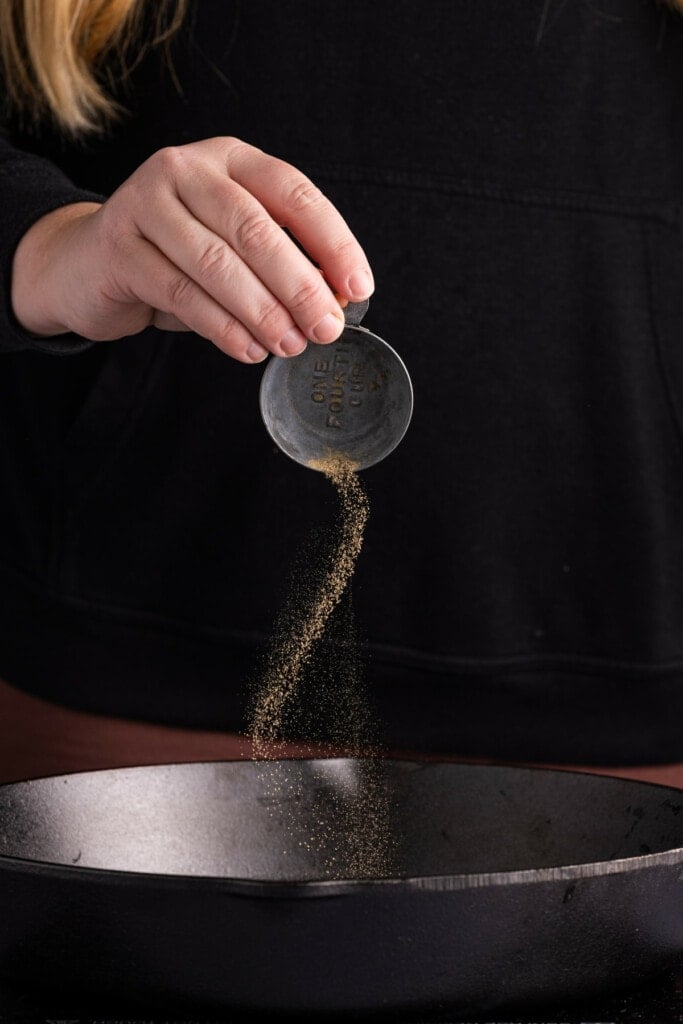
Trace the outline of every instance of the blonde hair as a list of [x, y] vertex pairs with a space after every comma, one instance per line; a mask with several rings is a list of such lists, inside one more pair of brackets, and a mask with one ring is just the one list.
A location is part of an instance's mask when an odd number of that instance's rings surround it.
[[[188, 0], [152, 0], [157, 9], [155, 29], [147, 41], [140, 42], [142, 13], [146, 0], [0, 0], [0, 71], [8, 110], [14, 110], [24, 119], [36, 122], [48, 114], [66, 134], [73, 135], [96, 131], [121, 114], [123, 108], [107, 93], [98, 76], [104, 57], [118, 56], [120, 77], [124, 77], [146, 48], [168, 41], [182, 23]], [[657, 5], [683, 12], [683, 0], [654, 0]]]
[[188, 0], [152, 0], [151, 6], [156, 9], [155, 23], [148, 39], [141, 43], [143, 6], [147, 0], [0, 0], [0, 63], [7, 105], [24, 120], [36, 122], [48, 115], [66, 134], [73, 135], [99, 130], [122, 112], [122, 107], [107, 92], [98, 73], [105, 57], [117, 57], [120, 77], [124, 77], [146, 48], [167, 41], [180, 26]]

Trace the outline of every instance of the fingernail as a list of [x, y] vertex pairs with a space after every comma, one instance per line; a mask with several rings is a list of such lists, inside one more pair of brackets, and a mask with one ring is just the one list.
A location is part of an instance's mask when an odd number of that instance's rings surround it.
[[249, 345], [246, 351], [248, 358], [255, 362], [261, 362], [268, 356], [268, 350], [256, 341], [252, 341]]
[[343, 326], [343, 322], [341, 318], [336, 316], [329, 312], [313, 329], [313, 335], [316, 341], [323, 343], [329, 343], [336, 339], [339, 335]]
[[360, 299], [368, 298], [373, 292], [375, 287], [372, 275], [368, 270], [357, 270], [351, 274], [348, 280], [348, 291], [349, 297]]
[[297, 327], [293, 326], [286, 332], [279, 345], [286, 354], [292, 356], [298, 354], [304, 350], [307, 345], [307, 341], [304, 335]]

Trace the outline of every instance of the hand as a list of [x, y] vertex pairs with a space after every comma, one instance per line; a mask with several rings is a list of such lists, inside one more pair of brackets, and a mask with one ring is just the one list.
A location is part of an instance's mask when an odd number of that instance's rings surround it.
[[[304, 349], [307, 339], [321, 343], [335, 341], [344, 327], [343, 313], [335, 294], [358, 302], [373, 293], [372, 277], [364, 252], [336, 209], [301, 171], [235, 138], [220, 137], [158, 151], [136, 170], [103, 205], [82, 202], [56, 210], [37, 221], [21, 239], [13, 262], [12, 301], [15, 315], [24, 328], [37, 335], [50, 336], [71, 331], [94, 341], [110, 340], [137, 333], [152, 324], [164, 330], [197, 332], [229, 355], [245, 363], [259, 362], [269, 354], [293, 355]], [[296, 237], [308, 254], [303, 254], [283, 227]]]

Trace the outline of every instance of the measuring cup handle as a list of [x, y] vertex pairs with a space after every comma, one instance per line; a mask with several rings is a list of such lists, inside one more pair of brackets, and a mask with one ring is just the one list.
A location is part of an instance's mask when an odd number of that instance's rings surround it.
[[369, 298], [360, 302], [354, 303], [349, 301], [344, 309], [345, 324], [352, 326], [359, 326], [369, 307]]

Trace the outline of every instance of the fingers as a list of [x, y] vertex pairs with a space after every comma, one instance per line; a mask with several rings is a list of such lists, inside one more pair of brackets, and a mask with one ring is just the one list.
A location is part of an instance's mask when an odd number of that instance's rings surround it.
[[[306, 347], [307, 337], [299, 328], [286, 308], [271, 292], [252, 269], [253, 260], [246, 261], [223, 238], [206, 227], [174, 196], [163, 195], [157, 199], [151, 199], [141, 230], [148, 239], [220, 306], [243, 324], [253, 337], [269, 351], [280, 356], [296, 355]], [[343, 327], [343, 315], [337, 303], [313, 266], [299, 253], [302, 263], [307, 263], [317, 292], [328, 297], [323, 311], [326, 316], [328, 307], [337, 308], [333, 335], [319, 339], [328, 341], [339, 335]], [[285, 238], [280, 229], [262, 212], [261, 217], [272, 226], [274, 232]], [[234, 199], [241, 211], [247, 200], [242, 195]], [[233, 191], [244, 192], [239, 186], [233, 186]], [[239, 223], [239, 216], [233, 212], [233, 218]]]
[[[134, 300], [151, 305], [151, 320], [155, 325], [179, 324], [208, 338], [223, 351], [244, 362], [261, 361], [269, 351], [280, 356], [295, 355], [304, 349], [309, 339], [323, 344], [337, 339], [345, 326], [342, 305], [368, 297], [374, 286], [365, 254], [338, 211], [304, 175], [293, 167], [238, 140], [221, 138], [158, 151], [102, 207], [104, 234], [114, 255], [109, 279], [115, 280], [124, 305]], [[107, 316], [117, 301], [116, 290], [107, 296]], [[303, 253], [283, 226], [307, 249]]]
[[156, 311], [154, 318], [155, 326], [165, 326], [169, 324], [178, 323], [213, 342], [223, 352], [244, 363], [262, 362], [269, 352], [257, 341], [237, 318], [229, 313], [209, 295], [189, 276], [176, 266], [148, 240], [139, 237], [131, 241], [125, 257], [128, 268], [133, 268], [132, 278], [136, 286], [128, 285], [129, 298], [142, 301]]
[[[196, 231], [186, 224], [188, 243], [200, 257], [199, 274], [207, 252], [217, 272], [209, 282], [196, 278], [218, 300], [227, 306], [269, 350], [279, 354], [278, 341], [297, 326], [303, 338], [323, 343], [335, 340], [344, 328], [344, 317], [338, 301], [319, 271], [281, 228], [273, 220], [260, 202], [239, 185], [210, 168], [205, 172], [178, 183], [178, 195], [197, 225]], [[253, 277], [248, 280], [241, 274], [243, 288], [232, 298], [232, 282], [219, 271], [235, 267], [232, 252], [251, 270]]]
[[304, 175], [294, 167], [244, 143], [239, 143], [228, 150], [228, 169], [230, 177], [254, 196], [279, 224], [288, 228], [323, 271], [334, 290], [354, 301], [359, 301], [369, 297], [374, 289], [373, 277], [365, 253], [339, 212], [317, 187]]

